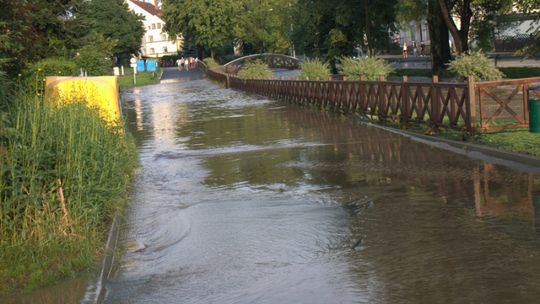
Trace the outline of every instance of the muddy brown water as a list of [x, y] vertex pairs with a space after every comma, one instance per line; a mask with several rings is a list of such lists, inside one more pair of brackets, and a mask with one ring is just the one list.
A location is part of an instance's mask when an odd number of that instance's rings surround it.
[[129, 129], [133, 132], [140, 150], [141, 166], [118, 242], [127, 250], [117, 261], [114, 273], [106, 284], [105, 303], [537, 303], [540, 298], [540, 179], [536, 175], [455, 154], [359, 123], [356, 118], [347, 118], [314, 109], [294, 106], [221, 88], [204, 79], [131, 89], [124, 96]]
[[540, 295], [539, 206], [535, 206], [540, 188], [540, 181], [537, 176], [443, 151], [330, 113], [285, 104], [220, 88], [204, 80], [136, 89], [126, 95], [129, 124], [139, 143], [142, 165], [120, 242], [130, 247], [118, 263], [118, 269], [107, 285], [106, 303], [519, 303], [535, 303]]

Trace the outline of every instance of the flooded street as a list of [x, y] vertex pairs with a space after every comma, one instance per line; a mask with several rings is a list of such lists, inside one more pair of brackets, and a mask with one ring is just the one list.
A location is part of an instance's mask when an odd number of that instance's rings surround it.
[[221, 88], [205, 79], [130, 89], [124, 96], [129, 128], [135, 136], [140, 150], [141, 166], [121, 230], [120, 246], [126, 249], [106, 287], [105, 303], [533, 303], [540, 299], [540, 178], [530, 173], [517, 171], [428, 146], [334, 114], [286, 104]]

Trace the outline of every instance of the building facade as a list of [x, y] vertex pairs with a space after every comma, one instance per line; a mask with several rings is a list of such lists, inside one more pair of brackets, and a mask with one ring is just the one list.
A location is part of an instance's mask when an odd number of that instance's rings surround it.
[[127, 0], [129, 8], [134, 12], [144, 17], [143, 24], [146, 31], [143, 37], [141, 45], [141, 54], [143, 57], [154, 58], [158, 58], [167, 55], [177, 55], [182, 48], [182, 41], [181, 37], [174, 37], [173, 39], [163, 30], [165, 23], [162, 18], [163, 14], [161, 10], [161, 1], [159, 0], [142, 1], [132, 0]]

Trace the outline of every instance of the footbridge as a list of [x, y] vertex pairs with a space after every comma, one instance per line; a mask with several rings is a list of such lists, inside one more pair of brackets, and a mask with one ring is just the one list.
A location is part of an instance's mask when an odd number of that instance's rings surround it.
[[234, 60], [224, 65], [225, 71], [230, 74], [235, 74], [247, 63], [258, 59], [268, 64], [269, 68], [295, 69], [298, 69], [300, 64], [302, 61], [297, 58], [282, 54], [263, 53], [261, 54], [254, 54], [242, 57]]

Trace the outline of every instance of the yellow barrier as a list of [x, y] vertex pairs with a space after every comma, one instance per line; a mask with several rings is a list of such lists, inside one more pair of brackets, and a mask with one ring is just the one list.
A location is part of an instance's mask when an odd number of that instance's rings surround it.
[[50, 100], [60, 105], [78, 102], [85, 102], [89, 107], [98, 109], [100, 115], [107, 123], [116, 124], [121, 122], [121, 113], [119, 101], [118, 80], [118, 76], [84, 77], [62, 77], [51, 76], [46, 77], [45, 92], [46, 100]]

